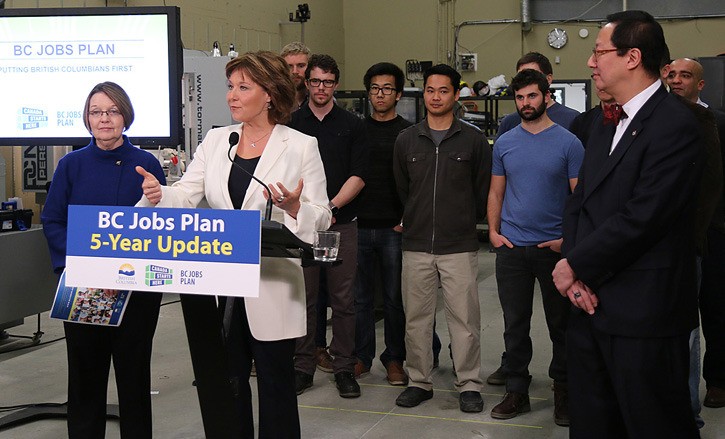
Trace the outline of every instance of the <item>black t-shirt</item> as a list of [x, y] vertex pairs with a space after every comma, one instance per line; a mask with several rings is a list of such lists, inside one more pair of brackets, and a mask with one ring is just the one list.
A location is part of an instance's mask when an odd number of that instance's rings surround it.
[[[327, 190], [328, 198], [332, 199], [340, 190], [346, 181], [352, 176], [358, 176], [366, 182], [369, 156], [369, 144], [363, 120], [351, 113], [335, 105], [327, 115], [320, 121], [312, 112], [308, 104], [293, 113], [289, 126], [305, 134], [315, 137], [318, 142], [318, 147], [325, 171], [327, 182]], [[357, 217], [358, 196], [348, 204], [340, 208], [335, 218], [337, 224], [349, 223]]]
[[358, 217], [358, 223], [360, 228], [386, 228], [393, 227], [401, 222], [403, 210], [397, 191], [393, 171], [393, 158], [395, 141], [400, 131], [412, 125], [409, 121], [399, 115], [390, 121], [378, 121], [369, 116], [364, 120], [370, 142], [370, 165], [365, 186], [359, 196]]

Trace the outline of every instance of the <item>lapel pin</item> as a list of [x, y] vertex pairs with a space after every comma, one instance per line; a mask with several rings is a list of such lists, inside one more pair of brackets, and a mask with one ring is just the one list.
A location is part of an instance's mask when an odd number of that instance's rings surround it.
[[632, 136], [636, 136], [637, 132], [637, 130], [633, 130], [631, 134]]

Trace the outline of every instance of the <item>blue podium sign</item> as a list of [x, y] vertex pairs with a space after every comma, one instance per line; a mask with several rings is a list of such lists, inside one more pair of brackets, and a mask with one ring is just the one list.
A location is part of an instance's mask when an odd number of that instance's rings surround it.
[[255, 211], [204, 209], [149, 208], [108, 206], [70, 205], [68, 215], [68, 225], [66, 267], [66, 284], [73, 286], [126, 290], [170, 292], [215, 295], [258, 297], [260, 266], [261, 212]]

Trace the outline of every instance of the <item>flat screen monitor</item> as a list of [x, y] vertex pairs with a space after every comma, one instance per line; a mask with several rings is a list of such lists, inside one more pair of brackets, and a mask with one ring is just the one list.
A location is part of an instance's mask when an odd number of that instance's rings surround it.
[[0, 9], [0, 113], [0, 145], [86, 145], [89, 141], [90, 135], [83, 122], [83, 109], [88, 93], [98, 83], [108, 81], [116, 82], [128, 93], [135, 111], [135, 120], [126, 133], [134, 144], [142, 146], [163, 145], [176, 145], [180, 144], [182, 52], [180, 37], [180, 17], [178, 7], [114, 7], [108, 8], [66, 8]]
[[580, 112], [585, 112], [591, 108], [591, 87], [589, 78], [581, 80], [554, 80], [551, 85], [552, 97], [560, 104], [576, 110]]

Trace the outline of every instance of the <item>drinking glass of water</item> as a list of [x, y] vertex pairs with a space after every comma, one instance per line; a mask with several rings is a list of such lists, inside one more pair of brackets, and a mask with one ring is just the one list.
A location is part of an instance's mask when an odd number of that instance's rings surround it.
[[334, 231], [316, 231], [313, 247], [314, 259], [318, 261], [335, 261], [337, 258], [340, 242], [340, 232]]

